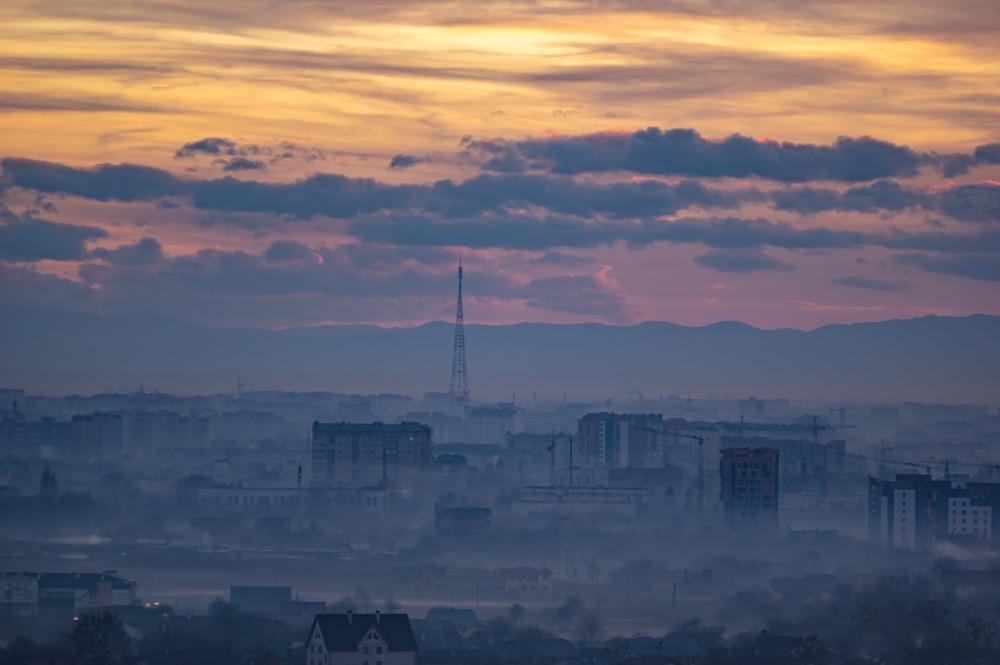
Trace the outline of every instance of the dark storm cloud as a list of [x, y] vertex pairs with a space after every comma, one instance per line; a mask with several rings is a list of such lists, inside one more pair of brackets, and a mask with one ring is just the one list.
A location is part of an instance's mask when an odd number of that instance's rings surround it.
[[200, 154], [217, 156], [222, 155], [236, 155], [237, 147], [236, 143], [228, 139], [217, 137], [207, 137], [199, 140], [187, 143], [175, 151], [175, 158], [188, 158]]
[[886, 280], [862, 276], [847, 275], [833, 278], [831, 281], [836, 284], [852, 288], [868, 290], [889, 291], [902, 291], [911, 289], [911, 285], [907, 282]]
[[52, 307], [69, 310], [84, 309], [92, 310], [96, 304], [94, 291], [81, 283], [38, 272], [27, 266], [6, 264], [0, 260], [0, 303], [32, 307]]
[[313, 258], [313, 250], [306, 245], [295, 241], [287, 240], [276, 240], [270, 244], [263, 254], [264, 261], [268, 263], [273, 263], [289, 261], [310, 260]]
[[795, 269], [794, 265], [779, 260], [759, 250], [753, 249], [738, 249], [736, 250], [720, 250], [710, 251], [695, 258], [695, 263], [702, 267], [728, 273], [748, 273], [766, 271], [788, 272]]
[[228, 172], [235, 171], [260, 170], [265, 168], [264, 162], [260, 160], [255, 160], [244, 157], [235, 157], [225, 161], [223, 166], [223, 170]]
[[537, 308], [586, 315], [597, 315], [612, 320], [621, 320], [629, 318], [630, 310], [623, 295], [611, 290], [594, 275], [561, 275], [533, 279], [524, 288], [521, 295], [526, 298], [526, 305]]
[[305, 162], [312, 162], [326, 159], [326, 152], [319, 148], [297, 144], [289, 141], [284, 141], [271, 145], [262, 145], [250, 143], [241, 143], [225, 137], [207, 137], [184, 144], [174, 152], [175, 159], [194, 159], [200, 157], [214, 157], [213, 163], [222, 165], [224, 171], [230, 172], [265, 169], [267, 165], [287, 160], [295, 160]]
[[[438, 262], [440, 252], [429, 252], [430, 264], [420, 262], [423, 253], [401, 248], [360, 245], [313, 248], [294, 241], [275, 241], [262, 253], [208, 249], [175, 257], [161, 257], [153, 262], [125, 261], [120, 258], [136, 253], [137, 246], [129, 245], [93, 254], [95, 258], [105, 259], [105, 263], [91, 262], [80, 266], [79, 275], [87, 284], [99, 288], [104, 297], [113, 300], [140, 293], [154, 304], [156, 299], [171, 300], [186, 297], [200, 298], [221, 295], [252, 298], [278, 295], [302, 297], [369, 299], [385, 298], [387, 294], [402, 298], [436, 295], [453, 287], [455, 255], [450, 253], [447, 266]], [[519, 282], [501, 273], [470, 271], [466, 277], [480, 297], [521, 298]]]
[[344, 220], [347, 230], [358, 238], [374, 243], [429, 247], [451, 246], [543, 250], [565, 247], [592, 247], [622, 242], [635, 247], [658, 242], [699, 243], [715, 249], [779, 248], [816, 250], [855, 248], [871, 245], [899, 249], [947, 252], [998, 251], [997, 233], [964, 234], [945, 231], [914, 233], [891, 228], [880, 232], [827, 228], [803, 228], [759, 218], [671, 216], [685, 209], [735, 208], [747, 202], [771, 200], [776, 208], [805, 214], [831, 210], [866, 212], [897, 212], [914, 207], [941, 212], [964, 221], [999, 221], [1000, 185], [985, 183], [955, 186], [939, 191], [910, 188], [885, 180], [844, 190], [802, 187], [765, 193], [753, 188], [721, 189], [686, 180], [673, 184], [652, 180], [600, 183], [549, 174], [482, 174], [459, 182], [443, 180], [428, 184], [388, 184], [370, 179], [322, 173], [285, 184], [233, 179], [188, 180], [158, 169], [126, 164], [79, 169], [57, 164], [10, 158], [3, 160], [5, 186], [18, 186], [42, 192], [68, 193], [98, 200], [161, 200], [165, 197], [186, 199], [209, 217], [204, 223], [259, 224], [262, 218], [274, 227], [283, 221], [324, 216]]
[[[312, 247], [293, 240], [276, 240], [261, 253], [209, 249], [174, 257], [164, 256], [157, 240], [147, 237], [136, 243], [92, 252], [78, 272], [88, 293], [99, 293], [105, 303], [143, 302], [145, 307], [173, 306], [192, 301], [188, 308], [222, 297], [250, 301], [277, 295], [298, 298], [319, 298], [321, 303], [340, 299], [381, 301], [389, 294], [398, 299], [434, 297], [453, 288], [456, 253], [437, 248], [404, 248], [364, 243], [329, 247]], [[532, 307], [623, 320], [630, 317], [630, 310], [618, 287], [599, 274], [580, 274], [527, 278], [512, 276], [498, 270], [466, 271], [467, 284], [477, 297], [521, 301]], [[82, 288], [68, 283], [65, 288]], [[39, 303], [46, 300], [39, 293]]]
[[192, 158], [201, 155], [216, 157], [216, 163], [222, 165], [224, 171], [229, 172], [255, 170], [262, 170], [266, 167], [264, 160], [252, 158], [258, 155], [271, 155], [273, 151], [268, 148], [263, 148], [255, 144], [239, 144], [229, 139], [218, 137], [208, 137], [188, 143], [175, 151], [174, 157], [179, 159]]
[[472, 219], [447, 219], [426, 215], [377, 215], [354, 220], [348, 227], [353, 234], [367, 241], [403, 245], [445, 245], [537, 250], [565, 247], [587, 248], [624, 242], [629, 246], [640, 247], [659, 242], [698, 243], [717, 248], [742, 248], [772, 246], [793, 249], [830, 249], [859, 247], [868, 243], [871, 237], [864, 232], [826, 229], [798, 229], [789, 224], [761, 219], [719, 218], [682, 218], [674, 220], [590, 220], [575, 216], [555, 215], [536, 216], [500, 213], [485, 213]]
[[210, 180], [187, 180], [158, 169], [128, 164], [116, 165], [104, 164], [87, 170], [46, 162], [9, 158], [1, 162], [9, 184], [44, 192], [57, 192], [101, 200], [154, 200], [172, 196], [189, 195], [194, 206], [202, 210], [268, 213], [306, 218], [318, 215], [345, 218], [381, 211], [424, 209], [452, 218], [501, 207], [520, 208], [530, 205], [568, 214], [607, 214], [619, 217], [668, 215], [689, 207], [733, 207], [745, 201], [763, 198], [756, 190], [724, 191], [687, 180], [674, 185], [653, 181], [604, 184], [580, 182], [567, 177], [543, 175], [481, 175], [459, 182], [444, 179], [429, 185], [390, 185], [367, 178], [352, 178], [335, 174], [319, 174], [289, 183], [268, 183], [230, 178]]
[[975, 280], [996, 282], [1000, 281], [1000, 256], [993, 254], [968, 254], [960, 256], [951, 255], [945, 256], [913, 253], [895, 256], [893, 261], [900, 265], [916, 267], [928, 272], [939, 274], [953, 275]]
[[978, 146], [971, 155], [946, 155], [938, 158], [943, 174], [947, 177], [952, 177], [966, 173], [976, 166], [996, 164], [1000, 163], [1000, 143], [992, 143]]
[[86, 242], [107, 236], [106, 232], [98, 228], [59, 223], [38, 219], [24, 219], [0, 225], [0, 259], [18, 262], [45, 260], [77, 260], [87, 256]]
[[841, 211], [871, 212], [888, 211], [897, 212], [913, 207], [928, 207], [932, 197], [912, 188], [903, 186], [893, 181], [881, 180], [868, 185], [850, 188], [842, 192], [830, 189], [805, 187], [790, 188], [774, 192], [770, 197], [776, 209], [793, 211], [803, 214], [834, 210]]
[[945, 190], [938, 196], [938, 208], [941, 212], [961, 221], [976, 222], [991, 222], [1000, 224], [1000, 183], [980, 183], [953, 187]]
[[418, 188], [414, 186], [397, 186], [382, 184], [372, 179], [354, 178], [331, 174], [318, 174], [305, 179], [285, 184], [274, 184], [251, 181], [241, 181], [230, 178], [196, 182], [193, 191], [193, 204], [199, 209], [238, 212], [261, 212], [290, 215], [303, 218], [319, 215], [347, 218], [384, 209], [399, 209], [407, 207]]
[[569, 269], [587, 267], [591, 266], [596, 262], [592, 257], [581, 256], [554, 251], [548, 251], [541, 256], [533, 260], [533, 263], [544, 266], [550, 266]]
[[[940, 212], [965, 221], [995, 221], [999, 219], [1000, 184], [988, 182], [956, 186], [938, 192], [905, 186], [887, 179], [841, 191], [827, 188], [793, 187], [768, 193], [747, 187], [728, 189], [709, 187], [695, 180], [684, 180], [674, 184], [651, 180], [599, 183], [553, 174], [483, 174], [458, 182], [447, 179], [428, 184], [386, 184], [377, 180], [322, 173], [288, 183], [267, 183], [229, 178], [198, 180], [179, 178], [166, 171], [135, 165], [102, 165], [89, 169], [8, 157], [2, 161], [6, 183], [43, 192], [59, 192], [100, 200], [158, 200], [166, 197], [187, 196], [195, 207], [205, 211], [263, 213], [307, 218], [320, 215], [348, 219], [381, 211], [439, 215], [446, 218], [474, 216], [489, 211], [537, 208], [567, 215], [643, 218], [671, 215], [690, 208], [737, 208], [747, 203], [771, 201], [776, 208], [806, 214], [826, 211], [899, 212], [912, 207]], [[197, 142], [199, 151], [230, 150], [221, 138]], [[264, 166], [256, 160], [246, 160], [227, 168], [255, 168]]]
[[974, 150], [974, 156], [977, 161], [987, 164], [1000, 164], [1000, 143], [992, 143], [979, 146]]
[[407, 154], [396, 154], [391, 159], [388, 168], [393, 169], [406, 169], [421, 163], [429, 162], [429, 159]]
[[714, 249], [744, 249], [770, 247], [795, 250], [822, 250], [855, 249], [867, 246], [952, 253], [987, 251], [1000, 253], [1000, 232], [956, 233], [940, 231], [915, 233], [898, 229], [879, 232], [824, 228], [799, 228], [788, 223], [759, 219], [724, 217], [629, 220], [590, 219], [564, 215], [527, 215], [497, 212], [488, 212], [471, 218], [447, 219], [430, 215], [373, 215], [360, 218], [348, 224], [348, 231], [362, 240], [386, 244], [420, 246], [459, 246], [532, 250], [539, 251], [560, 248], [590, 248], [622, 242], [631, 247], [642, 247], [661, 242], [681, 244], [701, 244]]
[[113, 248], [97, 248], [90, 253], [90, 257], [102, 259], [113, 265], [122, 266], [144, 266], [159, 263], [164, 257], [162, 246], [155, 238], [143, 237], [134, 244], [120, 246]]
[[[677, 175], [707, 177], [757, 177], [785, 182], [824, 180], [855, 182], [888, 177], [914, 176], [927, 157], [907, 147], [867, 137], [856, 138], [840, 137], [831, 146], [760, 140], [735, 134], [718, 141], [706, 139], [693, 129], [675, 129], [663, 130], [654, 127], [632, 133], [604, 132], [586, 135], [534, 138], [518, 141], [497, 140], [467, 142], [466, 147], [471, 154], [482, 153], [484, 168], [509, 171], [541, 168], [552, 172], [570, 175], [616, 171], [655, 175]], [[492, 160], [502, 158], [504, 169], [496, 169]]]
[[989, 182], [958, 185], [935, 191], [904, 186], [892, 181], [881, 181], [841, 191], [823, 188], [799, 187], [788, 188], [771, 193], [770, 198], [775, 208], [805, 214], [833, 211], [873, 213], [882, 212], [899, 212], [912, 208], [938, 212], [964, 222], [1000, 222], [1000, 184]]
[[103, 164], [87, 169], [76, 168], [54, 163], [18, 158], [4, 158], [0, 163], [3, 168], [5, 178], [13, 185], [41, 192], [69, 194], [95, 200], [113, 200], [124, 201], [153, 200], [189, 193], [192, 182], [177, 177], [161, 169], [131, 164]]

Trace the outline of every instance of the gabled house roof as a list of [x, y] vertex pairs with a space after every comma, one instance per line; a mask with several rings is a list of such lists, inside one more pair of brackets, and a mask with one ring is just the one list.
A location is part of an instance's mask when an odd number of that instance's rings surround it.
[[416, 641], [407, 614], [399, 613], [339, 613], [317, 615], [310, 630], [309, 637], [314, 634], [318, 625], [327, 650], [335, 652], [352, 652], [357, 651], [359, 644], [370, 630], [374, 630], [386, 644], [388, 651], [412, 652], [417, 650]]

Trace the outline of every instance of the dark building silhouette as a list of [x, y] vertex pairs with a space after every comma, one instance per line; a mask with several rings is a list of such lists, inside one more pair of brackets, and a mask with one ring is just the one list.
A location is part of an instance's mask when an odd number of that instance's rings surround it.
[[433, 462], [432, 449], [432, 431], [429, 426], [412, 422], [394, 424], [380, 423], [326, 423], [314, 422], [312, 430], [312, 485], [317, 486], [361, 486], [374, 484], [389, 480], [401, 480], [419, 471], [429, 470]]
[[720, 495], [725, 523], [731, 531], [757, 532], [777, 529], [778, 515], [778, 472], [779, 452], [771, 448], [731, 448], [723, 450], [720, 462]]

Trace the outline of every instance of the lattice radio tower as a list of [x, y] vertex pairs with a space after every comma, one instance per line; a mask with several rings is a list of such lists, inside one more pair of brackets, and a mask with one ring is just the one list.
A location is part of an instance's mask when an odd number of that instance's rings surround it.
[[458, 287], [452, 363], [449, 387], [449, 397], [454, 401], [467, 402], [469, 397], [464, 330], [464, 319], [462, 293], [463, 270], [461, 257], [458, 269]]

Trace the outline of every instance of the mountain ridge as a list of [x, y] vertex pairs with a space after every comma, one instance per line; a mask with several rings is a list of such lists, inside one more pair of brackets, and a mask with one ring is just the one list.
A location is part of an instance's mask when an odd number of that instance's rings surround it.
[[[930, 316], [851, 324], [833, 324], [810, 330], [757, 328], [736, 321], [695, 327], [656, 321], [632, 325], [523, 323], [506, 325], [467, 324], [470, 380], [475, 398], [503, 399], [514, 392], [602, 399], [640, 389], [649, 394], [686, 392], [836, 400], [977, 402], [995, 404], [1000, 395], [1000, 317], [982, 314], [963, 317]], [[273, 329], [210, 326], [149, 313], [104, 315], [0, 304], [0, 381], [41, 393], [100, 392], [114, 386], [147, 384], [179, 392], [207, 392], [229, 389], [238, 375], [262, 387], [355, 392], [396, 392], [414, 395], [445, 389], [451, 352], [451, 323], [431, 322], [410, 328], [350, 324]]]

